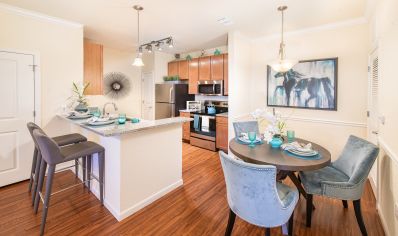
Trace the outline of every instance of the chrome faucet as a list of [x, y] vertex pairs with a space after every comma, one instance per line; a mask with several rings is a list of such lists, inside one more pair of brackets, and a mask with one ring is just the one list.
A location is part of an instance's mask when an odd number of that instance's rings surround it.
[[105, 115], [106, 106], [110, 104], [113, 105], [115, 111], [119, 110], [118, 109], [115, 103], [111, 102], [106, 102], [108, 103], [105, 103], [103, 107], [102, 114]]

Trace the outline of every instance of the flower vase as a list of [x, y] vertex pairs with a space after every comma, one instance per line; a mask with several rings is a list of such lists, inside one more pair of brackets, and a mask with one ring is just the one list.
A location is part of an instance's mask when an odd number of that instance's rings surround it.
[[88, 110], [87, 106], [83, 103], [79, 103], [75, 108], [74, 110], [78, 112], [79, 112], [83, 113], [88, 111]]
[[277, 149], [279, 149], [283, 143], [282, 137], [279, 135], [274, 135], [271, 141], [270, 142], [271, 147]]

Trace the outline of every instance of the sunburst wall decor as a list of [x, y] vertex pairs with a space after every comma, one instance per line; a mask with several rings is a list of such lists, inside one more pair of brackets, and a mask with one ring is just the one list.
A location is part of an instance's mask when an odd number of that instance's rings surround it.
[[104, 75], [104, 93], [105, 95], [114, 99], [119, 99], [124, 97], [128, 95], [130, 91], [131, 87], [130, 80], [126, 75], [120, 72], [110, 72]]

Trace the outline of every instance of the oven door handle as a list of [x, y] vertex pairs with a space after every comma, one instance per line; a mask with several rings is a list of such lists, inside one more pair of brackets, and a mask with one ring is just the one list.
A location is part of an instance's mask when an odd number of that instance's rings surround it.
[[[208, 116], [210, 120], [211, 119], [215, 119], [215, 116]], [[189, 116], [193, 118], [194, 116], [194, 114], [192, 114]], [[202, 117], [206, 115], [204, 115], [199, 115], [199, 117]]]

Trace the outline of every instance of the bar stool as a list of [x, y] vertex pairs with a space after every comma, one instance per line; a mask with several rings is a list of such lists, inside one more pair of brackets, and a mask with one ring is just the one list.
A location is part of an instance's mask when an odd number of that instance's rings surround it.
[[[39, 173], [40, 163], [41, 159], [41, 155], [38, 151], [38, 147], [33, 136], [33, 130], [38, 129], [45, 133], [39, 126], [32, 122], [27, 123], [27, 127], [31, 135], [35, 145], [31, 170], [29, 188], [29, 192], [31, 192], [33, 187], [32, 198], [32, 206], [33, 206], [36, 193], [37, 184], [38, 180], [36, 173]], [[81, 142], [87, 141], [87, 138], [80, 134], [75, 133], [65, 135], [53, 137], [53, 139], [57, 144], [59, 146], [64, 146], [74, 144]], [[78, 172], [79, 161], [75, 159], [75, 172], [77, 178]], [[86, 162], [83, 157], [82, 165], [84, 170]]]
[[[87, 157], [91, 159], [93, 154], [98, 154], [99, 168], [99, 178], [93, 177], [95, 179], [99, 182], [100, 188], [100, 201], [103, 206], [103, 194], [104, 172], [105, 149], [101, 146], [93, 142], [88, 141], [62, 147], [59, 147], [55, 141], [48, 137], [45, 133], [38, 129], [33, 130], [33, 136], [37, 143], [42, 157], [40, 165], [39, 179], [36, 194], [34, 208], [34, 212], [37, 213], [40, 198], [44, 203], [40, 231], [43, 236], [48, 208], [51, 195], [58, 193], [59, 191], [52, 194], [51, 193], [52, 184], [54, 176], [56, 165], [69, 161], [75, 160], [82, 157]], [[43, 185], [47, 164], [48, 166], [48, 170], [46, 184], [46, 189], [44, 198], [43, 200], [42, 191]], [[78, 185], [75, 185], [62, 190], [62, 191]], [[91, 178], [91, 173], [89, 175]], [[85, 184], [84, 180], [83, 184]]]

